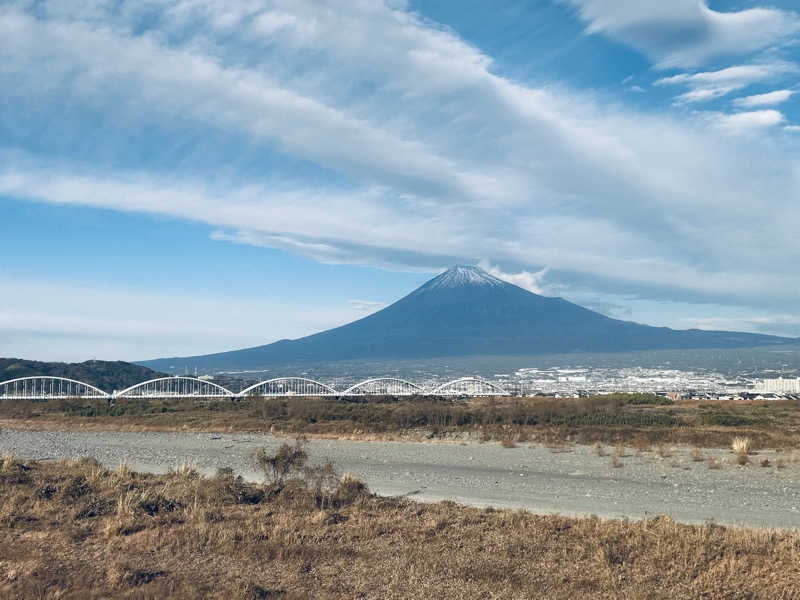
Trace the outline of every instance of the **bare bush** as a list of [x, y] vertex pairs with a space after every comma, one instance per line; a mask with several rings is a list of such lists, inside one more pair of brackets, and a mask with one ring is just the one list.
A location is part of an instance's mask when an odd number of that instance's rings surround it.
[[[307, 465], [308, 455], [305, 449], [307, 443], [305, 439], [297, 439], [294, 445], [282, 444], [274, 454], [270, 454], [263, 448], [257, 451], [255, 456], [257, 465], [263, 470], [268, 484], [267, 495], [271, 498], [280, 500], [291, 505], [324, 510], [343, 506], [352, 502], [360, 496], [368, 494], [368, 486], [352, 475], [339, 476], [330, 462], [314, 466]], [[227, 473], [222, 476], [223, 481], [228, 477]]]
[[340, 479], [336, 491], [335, 498], [337, 506], [344, 506], [352, 504], [358, 499], [369, 494], [369, 490], [365, 483], [355, 476], [346, 472]]
[[280, 446], [275, 454], [269, 455], [264, 447], [255, 452], [256, 466], [261, 469], [268, 483], [282, 487], [289, 476], [301, 474], [306, 464], [308, 457], [305, 447], [307, 442], [302, 438], [298, 438], [293, 445], [285, 443]]

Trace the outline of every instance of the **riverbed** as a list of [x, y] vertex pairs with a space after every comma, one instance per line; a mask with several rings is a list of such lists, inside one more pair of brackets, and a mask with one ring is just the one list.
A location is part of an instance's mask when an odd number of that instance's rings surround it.
[[[737, 467], [728, 450], [703, 450], [704, 461], [693, 461], [690, 448], [676, 448], [662, 454], [625, 449], [616, 461], [591, 446], [546, 447], [522, 445], [511, 448], [485, 443], [430, 443], [339, 440], [310, 440], [307, 450], [313, 463], [331, 461], [339, 472], [349, 472], [364, 480], [373, 492], [389, 496], [404, 496], [423, 501], [451, 500], [463, 504], [525, 509], [536, 513], [640, 519], [665, 514], [680, 522], [697, 523], [709, 520], [722, 524], [786, 528], [800, 528], [800, 464], [774, 452], [763, 452], [751, 457], [751, 466]], [[24, 459], [51, 460], [89, 456], [112, 468], [124, 461], [137, 471], [164, 472], [187, 462], [209, 476], [221, 467], [230, 467], [247, 479], [258, 480], [263, 476], [254, 468], [253, 453], [260, 447], [274, 449], [287, 440], [270, 435], [155, 432], [0, 431], [0, 453], [9, 453]], [[709, 457], [721, 463], [721, 468], [709, 468]], [[775, 468], [778, 457], [786, 460], [785, 468]], [[769, 460], [769, 467], [759, 466], [763, 459]]]

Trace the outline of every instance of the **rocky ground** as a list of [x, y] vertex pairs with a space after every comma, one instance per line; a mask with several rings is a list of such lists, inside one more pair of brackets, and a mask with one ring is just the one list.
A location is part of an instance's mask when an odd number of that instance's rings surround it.
[[[351, 472], [366, 481], [371, 490], [383, 495], [404, 495], [424, 501], [452, 500], [464, 504], [528, 509], [534, 512], [636, 519], [664, 514], [682, 522], [695, 523], [710, 520], [724, 524], [789, 528], [800, 527], [800, 465], [789, 455], [765, 450], [749, 457], [749, 466], [738, 466], [729, 450], [694, 450], [690, 448], [654, 448], [650, 451], [574, 445], [554, 447], [519, 445], [513, 447], [476, 443], [430, 443], [335, 440], [311, 440], [307, 451], [315, 462], [332, 461], [340, 472]], [[53, 460], [90, 455], [111, 468], [125, 460], [133, 469], [160, 472], [188, 462], [207, 474], [221, 467], [231, 467], [251, 480], [260, 477], [253, 467], [252, 453], [259, 447], [275, 448], [285, 440], [268, 435], [213, 434], [150, 432], [73, 432], [0, 430], [0, 452], [26, 459]]]

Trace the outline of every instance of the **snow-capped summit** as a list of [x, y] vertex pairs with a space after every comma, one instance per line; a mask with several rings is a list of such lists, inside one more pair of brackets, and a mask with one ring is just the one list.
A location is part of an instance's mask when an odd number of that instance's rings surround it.
[[477, 266], [462, 265], [451, 267], [451, 268], [424, 284], [418, 291], [432, 290], [438, 288], [452, 288], [464, 286], [502, 286], [508, 284]]

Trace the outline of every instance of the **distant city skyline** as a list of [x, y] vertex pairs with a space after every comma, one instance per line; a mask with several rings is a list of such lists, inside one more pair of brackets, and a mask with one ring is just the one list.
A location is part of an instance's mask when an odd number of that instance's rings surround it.
[[0, 356], [72, 361], [93, 358], [131, 360], [226, 351], [306, 335], [354, 320], [389, 304], [453, 264], [478, 264], [494, 275], [542, 295], [559, 296], [616, 318], [681, 329], [693, 327], [798, 336], [800, 196], [800, 13], [795, 2], [552, 0], [477, 2], [307, 0], [209, 3], [195, 0], [71, 3], [12, 0], [0, 6], [0, 302]]

